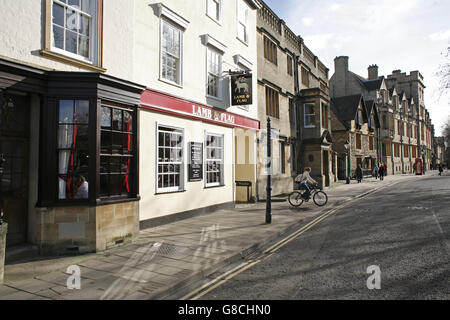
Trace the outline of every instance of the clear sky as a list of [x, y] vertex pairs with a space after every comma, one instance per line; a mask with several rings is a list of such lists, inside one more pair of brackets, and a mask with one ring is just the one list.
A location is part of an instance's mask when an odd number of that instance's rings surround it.
[[430, 113], [437, 136], [441, 135], [444, 122], [450, 115], [450, 93], [439, 94], [437, 73], [439, 65], [450, 61], [443, 56], [450, 44], [450, 0], [263, 0], [281, 18], [286, 22], [289, 28], [304, 39], [306, 44], [330, 70], [330, 78], [334, 71], [334, 57], [339, 56], [349, 56], [350, 70], [367, 78], [367, 66], [374, 64], [379, 65], [379, 75], [387, 75], [398, 69], [404, 72], [419, 70], [424, 77], [425, 89], [425, 104]]

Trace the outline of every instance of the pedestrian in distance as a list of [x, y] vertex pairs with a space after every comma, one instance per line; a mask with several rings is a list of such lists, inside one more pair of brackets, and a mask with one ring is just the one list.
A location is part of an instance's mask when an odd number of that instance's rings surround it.
[[379, 168], [378, 164], [377, 164], [374, 169], [374, 176], [377, 180], [378, 178], [379, 172]]
[[383, 164], [384, 170], [384, 176], [387, 176], [388, 169], [386, 163]]
[[360, 165], [359, 164], [356, 170], [356, 176], [358, 183], [361, 183], [362, 182], [363, 174], [362, 169]]
[[443, 169], [442, 165], [439, 165], [439, 169], [438, 167], [439, 172], [439, 176], [442, 176]]
[[383, 181], [384, 179], [384, 170], [385, 170], [383, 165], [380, 165], [379, 170], [380, 181]]

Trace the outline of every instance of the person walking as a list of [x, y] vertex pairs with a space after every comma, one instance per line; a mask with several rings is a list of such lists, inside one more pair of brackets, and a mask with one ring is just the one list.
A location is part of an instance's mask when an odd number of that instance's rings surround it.
[[362, 170], [361, 165], [358, 165], [357, 169], [356, 170], [356, 176], [358, 183], [361, 183], [363, 178], [363, 174]]
[[388, 169], [386, 163], [383, 164], [384, 170], [384, 176], [387, 176]]
[[439, 164], [439, 169], [438, 167], [439, 172], [439, 176], [442, 176], [443, 168], [441, 164]]
[[379, 171], [379, 167], [377, 163], [374, 169], [374, 175], [376, 179], [378, 179]]
[[380, 165], [379, 170], [380, 181], [383, 181], [384, 179], [384, 172], [385, 170], [383, 165]]

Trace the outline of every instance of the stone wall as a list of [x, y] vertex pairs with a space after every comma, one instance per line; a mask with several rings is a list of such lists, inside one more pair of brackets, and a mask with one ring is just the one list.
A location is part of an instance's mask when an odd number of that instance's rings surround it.
[[114, 204], [95, 207], [67, 207], [45, 208], [38, 208], [36, 212], [37, 214], [36, 241], [39, 247], [41, 255], [53, 255], [76, 254], [101, 251], [120, 244], [129, 242], [139, 233], [139, 209], [138, 202], [127, 202], [125, 203]]

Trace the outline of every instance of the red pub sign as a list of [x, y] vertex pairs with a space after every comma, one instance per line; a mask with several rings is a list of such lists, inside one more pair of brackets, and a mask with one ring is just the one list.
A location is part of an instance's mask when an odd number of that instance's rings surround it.
[[141, 108], [172, 114], [192, 119], [196, 119], [211, 123], [232, 127], [238, 127], [247, 129], [260, 130], [259, 121], [254, 119], [221, 110], [221, 109], [197, 103], [173, 96], [157, 91], [150, 89], [146, 89], [141, 96]]

